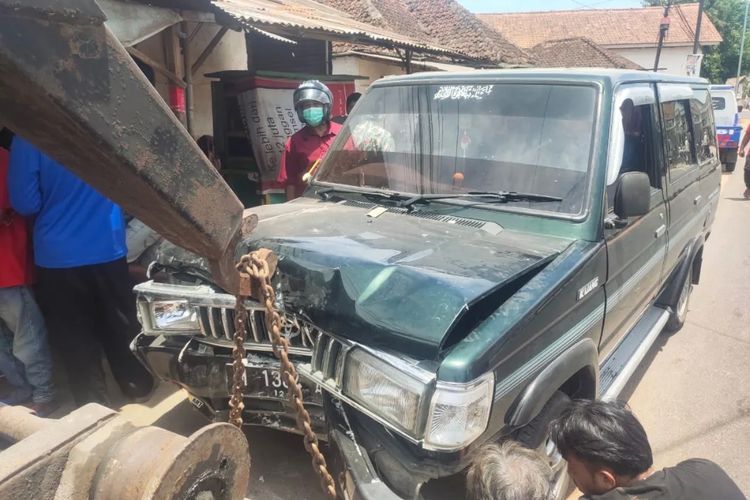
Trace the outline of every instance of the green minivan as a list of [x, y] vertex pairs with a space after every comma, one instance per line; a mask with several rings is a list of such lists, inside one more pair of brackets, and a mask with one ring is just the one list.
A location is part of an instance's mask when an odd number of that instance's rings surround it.
[[[503, 70], [421, 74], [383, 79], [373, 84], [354, 109], [302, 198], [287, 203], [254, 208], [259, 225], [237, 250], [238, 255], [260, 247], [271, 248], [280, 258], [274, 284], [292, 359], [297, 366], [315, 431], [326, 441], [343, 498], [386, 499], [443, 498], [448, 488], [458, 487], [478, 448], [485, 443], [513, 438], [546, 454], [555, 473], [553, 490], [559, 499], [569, 492], [565, 463], [547, 437], [546, 426], [572, 398], [616, 398], [661, 331], [676, 331], [684, 323], [691, 287], [699, 282], [703, 247], [710, 234], [720, 191], [720, 166], [707, 81], [639, 71], [561, 70]], [[152, 269], [160, 278], [136, 287], [143, 332], [133, 341], [132, 350], [154, 374], [188, 389], [193, 405], [211, 419], [227, 420], [235, 299], [211, 281], [205, 261], [166, 243]], [[296, 423], [258, 302], [247, 301], [245, 423], [292, 431]]]

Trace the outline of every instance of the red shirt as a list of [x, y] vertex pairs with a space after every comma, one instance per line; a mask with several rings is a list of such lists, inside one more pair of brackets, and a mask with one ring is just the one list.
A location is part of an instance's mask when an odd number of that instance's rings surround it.
[[13, 211], [10, 202], [7, 187], [8, 162], [9, 156], [8, 151], [0, 146], [0, 288], [32, 284], [32, 260], [29, 243], [26, 219]]
[[328, 130], [322, 137], [317, 134], [312, 127], [306, 126], [291, 136], [286, 144], [285, 150], [282, 156], [277, 181], [285, 187], [290, 185], [294, 186], [295, 196], [300, 196], [306, 187], [306, 183], [302, 180], [303, 175], [308, 171], [315, 161], [322, 158], [328, 150], [336, 136], [341, 130], [342, 126], [334, 122], [330, 122]]

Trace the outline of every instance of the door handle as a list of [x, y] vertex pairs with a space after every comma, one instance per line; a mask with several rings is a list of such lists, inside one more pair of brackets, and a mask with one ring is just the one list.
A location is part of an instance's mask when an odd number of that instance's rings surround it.
[[666, 225], [662, 225], [656, 229], [654, 233], [654, 237], [657, 238], [659, 238], [665, 234], [666, 230]]
[[700, 204], [702, 200], [702, 195], [699, 195], [695, 197], [693, 201], [694, 205], [696, 205], [696, 206]]

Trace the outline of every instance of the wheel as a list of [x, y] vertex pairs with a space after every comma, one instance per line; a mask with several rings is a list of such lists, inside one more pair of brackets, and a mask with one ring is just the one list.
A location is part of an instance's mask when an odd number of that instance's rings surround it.
[[547, 457], [553, 472], [553, 476], [551, 481], [550, 500], [563, 500], [567, 498], [571, 490], [570, 478], [567, 472], [567, 463], [557, 449], [556, 445], [549, 439], [548, 428], [550, 422], [561, 414], [564, 409], [570, 404], [570, 398], [563, 393], [558, 391], [548, 401], [538, 415], [525, 426], [514, 433], [513, 438], [525, 446], [537, 450]]
[[727, 172], [732, 172], [735, 170], [736, 162], [728, 162], [724, 164], [726, 173]]
[[689, 299], [692, 289], [692, 265], [690, 265], [684, 282], [682, 285], [681, 291], [677, 301], [672, 308], [672, 313], [665, 327], [667, 332], [673, 333], [681, 329], [684, 324], [687, 315]]

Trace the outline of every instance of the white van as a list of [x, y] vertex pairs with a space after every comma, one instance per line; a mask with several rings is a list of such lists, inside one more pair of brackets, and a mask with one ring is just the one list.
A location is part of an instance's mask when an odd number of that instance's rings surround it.
[[737, 152], [742, 131], [739, 121], [739, 112], [742, 107], [738, 107], [733, 87], [730, 85], [711, 85], [709, 89], [711, 94], [715, 120], [718, 146], [719, 146], [720, 160], [725, 170], [731, 172], [734, 170], [737, 159]]

